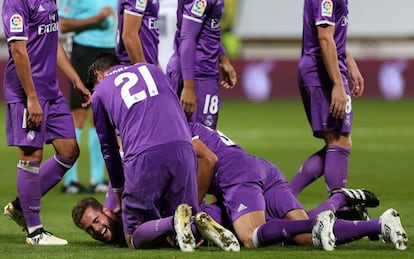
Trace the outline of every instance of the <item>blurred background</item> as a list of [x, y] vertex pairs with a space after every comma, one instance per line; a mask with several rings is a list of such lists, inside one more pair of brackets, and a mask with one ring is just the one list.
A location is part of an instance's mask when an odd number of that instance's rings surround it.
[[[223, 29], [223, 42], [239, 75], [239, 86], [233, 91], [223, 91], [223, 98], [248, 100], [259, 102], [277, 98], [299, 98], [296, 82], [296, 69], [301, 47], [301, 40], [303, 1], [261, 0], [225, 0], [225, 12], [222, 23]], [[374, 97], [395, 100], [414, 95], [414, 73], [410, 73], [414, 68], [414, 19], [409, 19], [414, 9], [414, 0], [371, 0], [355, 1], [351, 0], [349, 14], [350, 23], [348, 41], [348, 47], [359, 65], [366, 82], [365, 98]], [[2, 79], [5, 61], [8, 55], [3, 32], [1, 30], [0, 61], [0, 80]], [[63, 93], [68, 93], [67, 79], [61, 80]]]

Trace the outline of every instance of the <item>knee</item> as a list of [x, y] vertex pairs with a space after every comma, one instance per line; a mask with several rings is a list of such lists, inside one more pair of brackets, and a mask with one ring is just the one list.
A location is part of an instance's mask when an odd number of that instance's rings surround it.
[[72, 160], [77, 160], [80, 154], [80, 150], [78, 145], [77, 144], [76, 142], [71, 148], [69, 151], [68, 158]]
[[74, 142], [66, 143], [64, 149], [60, 149], [57, 153], [62, 157], [75, 161], [77, 160], [80, 154], [80, 150], [76, 140], [72, 141]]

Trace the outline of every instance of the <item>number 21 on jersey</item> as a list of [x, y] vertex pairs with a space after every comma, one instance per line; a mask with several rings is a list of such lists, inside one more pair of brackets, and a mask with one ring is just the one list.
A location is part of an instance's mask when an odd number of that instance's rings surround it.
[[[137, 74], [132, 72], [124, 72], [119, 75], [114, 79], [114, 83], [116, 87], [121, 86], [121, 96], [124, 102], [128, 109], [136, 103], [146, 99], [148, 96], [145, 89], [133, 94], [130, 93], [131, 88], [137, 85], [139, 78]], [[159, 94], [156, 84], [148, 68], [144, 65], [137, 68], [139, 73], [142, 77], [144, 81], [150, 97], [155, 96]]]

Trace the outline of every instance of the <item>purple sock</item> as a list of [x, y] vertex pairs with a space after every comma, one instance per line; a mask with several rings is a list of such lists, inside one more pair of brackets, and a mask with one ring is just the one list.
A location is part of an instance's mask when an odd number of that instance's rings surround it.
[[40, 207], [41, 194], [40, 187], [40, 180], [39, 173], [33, 171], [38, 171], [40, 163], [23, 161], [19, 161], [18, 167], [17, 182], [17, 189], [21, 207], [28, 227], [32, 227], [36, 226], [41, 225], [40, 216], [39, 217]]
[[153, 220], [148, 221], [142, 224], [137, 227], [132, 235], [132, 239], [134, 246], [136, 249], [148, 246], [155, 240], [160, 237], [164, 236], [174, 231], [173, 220], [173, 216], [170, 217]]
[[56, 154], [48, 159], [40, 168], [39, 172], [41, 180], [41, 190], [42, 196], [44, 195], [51, 189], [61, 180], [63, 176], [73, 165], [75, 161], [65, 158]]
[[315, 220], [300, 220], [296, 221], [290, 220], [273, 219], [260, 226], [257, 232], [257, 238], [260, 246], [274, 245], [283, 241], [291, 239], [298, 234], [307, 233], [311, 233], [314, 225]]
[[296, 196], [308, 185], [323, 175], [324, 170], [325, 152], [325, 147], [320, 150], [308, 158], [303, 164], [292, 180], [290, 181], [289, 185], [292, 190], [293, 194]]
[[348, 164], [349, 160], [350, 150], [339, 146], [330, 146], [326, 148], [325, 169], [324, 167], [325, 177], [325, 182], [329, 192], [334, 189], [346, 187], [347, 183], [348, 169]]
[[346, 205], [346, 201], [344, 195], [340, 193], [335, 193], [337, 194], [334, 194], [327, 200], [315, 208], [311, 210], [307, 213], [310, 219], [318, 217], [316, 216], [323, 211], [328, 210], [335, 212], [340, 208], [344, 207]]
[[381, 225], [378, 219], [371, 220], [367, 221], [349, 221], [337, 219], [334, 225], [334, 234], [337, 239], [336, 242], [337, 245], [345, 244], [350, 242], [372, 234], [381, 234]]

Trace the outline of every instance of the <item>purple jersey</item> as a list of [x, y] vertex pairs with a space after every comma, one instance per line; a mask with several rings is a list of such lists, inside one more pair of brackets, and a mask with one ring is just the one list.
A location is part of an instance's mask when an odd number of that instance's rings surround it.
[[[92, 100], [92, 109], [96, 128], [109, 174], [113, 171], [122, 171], [122, 165], [119, 158], [118, 148], [115, 130], [117, 130], [122, 141], [124, 153], [124, 162], [127, 163], [135, 158], [142, 152], [158, 145], [183, 141], [191, 144], [191, 136], [185, 116], [176, 94], [172, 89], [162, 71], [155, 65], [143, 63], [138, 63], [131, 66], [117, 66], [111, 69], [100, 83], [94, 89]], [[111, 178], [114, 189], [120, 186]]]
[[243, 149], [218, 130], [213, 130], [199, 123], [190, 123], [190, 130], [191, 128], [193, 138], [199, 138], [211, 151], [215, 153], [219, 161], [216, 170], [211, 191], [215, 194], [220, 193], [221, 191], [219, 186], [224, 182], [230, 182], [233, 184], [248, 182], [262, 182], [265, 187], [280, 180], [285, 181], [284, 177], [281, 173], [277, 175], [266, 173], [269, 168], [276, 167], [269, 162], [262, 159], [246, 153]]
[[229, 138], [219, 131], [215, 131], [199, 123], [190, 123], [190, 128], [192, 132], [193, 138], [199, 138], [210, 150], [216, 154], [218, 161], [212, 182], [210, 186], [209, 193], [216, 195], [217, 199], [225, 205], [227, 213], [233, 222], [238, 218], [243, 215], [250, 212], [262, 210], [266, 212], [266, 219], [277, 218], [283, 218], [289, 210], [303, 208], [292, 193], [285, 178], [279, 169], [273, 164], [267, 161], [249, 154], [244, 151]]
[[[59, 88], [56, 71], [58, 38], [58, 13], [55, 1], [49, 0], [28, 0], [24, 1], [6, 0], [3, 2], [2, 15], [4, 32], [8, 43], [10, 53], [10, 42], [15, 41], [27, 41], [27, 51], [30, 62], [32, 77], [39, 100], [48, 100], [55, 99], [62, 95]], [[5, 101], [9, 103], [24, 101], [26, 97], [17, 74], [14, 61], [10, 55], [5, 69], [4, 84], [3, 82]]]
[[221, 26], [220, 21], [224, 6], [224, 0], [179, 0], [177, 11], [177, 30], [174, 42], [175, 55], [179, 56], [175, 63], [169, 65], [175, 67], [176, 71], [182, 71], [183, 80], [190, 79], [214, 76], [219, 76], [218, 64], [220, 56], [224, 54], [224, 50], [221, 44]]
[[331, 85], [331, 81], [325, 68], [322, 58], [321, 50], [318, 38], [317, 26], [324, 25], [335, 26], [334, 38], [337, 49], [339, 66], [344, 84], [347, 85], [347, 78], [346, 49], [346, 39], [348, 24], [348, 0], [304, 0], [302, 53], [299, 63], [299, 84], [305, 86], [314, 86]]
[[158, 46], [159, 38], [158, 19], [159, 3], [158, 1], [136, 0], [118, 0], [118, 19], [117, 42], [116, 52], [118, 58], [122, 64], [129, 64], [131, 63], [125, 47], [121, 38], [123, 29], [123, 23], [124, 13], [142, 17], [142, 23], [138, 35], [140, 39], [146, 62], [152, 64], [158, 64]]

